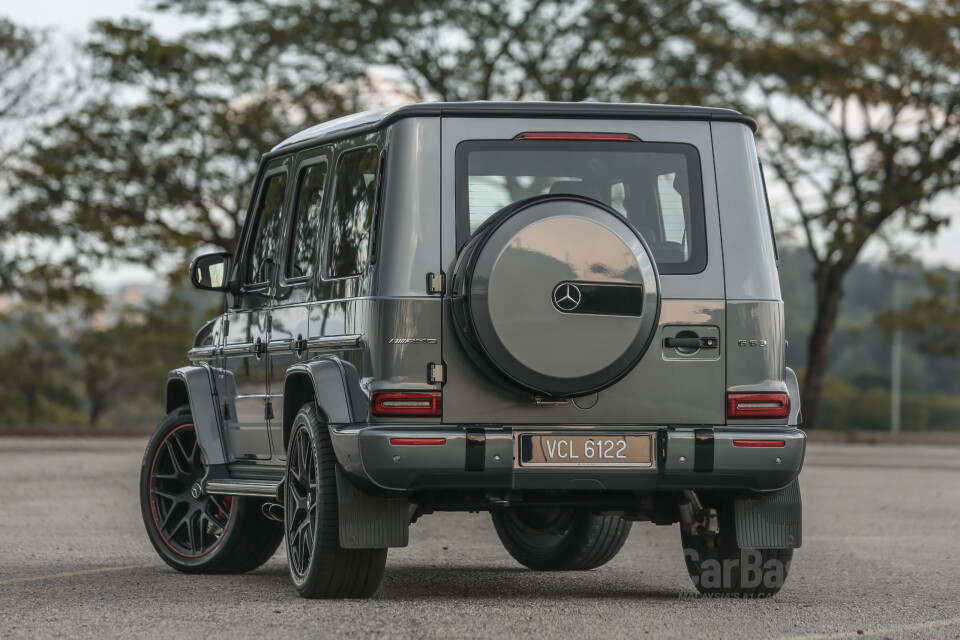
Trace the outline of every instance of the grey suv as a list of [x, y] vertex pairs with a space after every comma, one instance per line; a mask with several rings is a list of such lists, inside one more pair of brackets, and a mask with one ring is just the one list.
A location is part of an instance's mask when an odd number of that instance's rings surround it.
[[164, 561], [182, 572], [242, 572], [264, 564], [284, 539], [290, 576], [304, 597], [366, 597], [377, 591], [389, 548], [407, 545], [410, 524], [435, 511], [489, 511], [502, 544], [518, 562], [534, 570], [586, 570], [605, 564], [621, 550], [634, 521], [679, 527], [684, 558], [696, 588], [704, 594], [759, 598], [779, 591], [801, 537], [799, 475], [804, 455], [796, 376], [784, 364], [784, 314], [778, 279], [777, 251], [750, 117], [725, 109], [629, 104], [529, 103], [423, 103], [365, 112], [309, 128], [272, 149], [261, 162], [237, 255], [205, 254], [191, 264], [190, 279], [197, 288], [226, 292], [225, 312], [200, 329], [188, 365], [168, 374], [165, 417], [147, 447], [140, 478], [142, 512], [149, 538]]

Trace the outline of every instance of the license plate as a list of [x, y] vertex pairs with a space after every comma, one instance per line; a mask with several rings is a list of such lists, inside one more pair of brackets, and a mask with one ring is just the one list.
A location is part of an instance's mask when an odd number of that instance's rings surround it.
[[521, 466], [592, 466], [615, 467], [653, 467], [652, 438], [650, 434], [632, 435], [567, 435], [545, 434], [520, 434], [519, 439], [519, 453], [518, 460]]

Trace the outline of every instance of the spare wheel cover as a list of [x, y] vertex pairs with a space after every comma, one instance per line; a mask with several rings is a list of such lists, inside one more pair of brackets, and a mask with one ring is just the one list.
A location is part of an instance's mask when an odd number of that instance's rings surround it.
[[627, 374], [644, 355], [658, 323], [660, 304], [659, 277], [651, 254], [639, 232], [614, 210], [594, 199], [559, 194], [534, 197], [507, 207], [480, 228], [461, 256], [467, 260], [457, 271], [464, 289], [461, 300], [466, 307], [468, 340], [492, 366], [513, 383], [537, 393], [559, 397], [583, 395], [606, 388]]

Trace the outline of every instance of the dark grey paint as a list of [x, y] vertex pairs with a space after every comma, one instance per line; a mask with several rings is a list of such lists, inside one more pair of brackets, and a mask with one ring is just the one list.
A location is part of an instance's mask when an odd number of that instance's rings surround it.
[[[327, 281], [317, 274], [301, 281], [280, 281], [275, 290], [245, 292], [229, 297], [229, 327], [220, 319], [201, 330], [191, 356], [202, 366], [189, 368], [196, 379], [205, 364], [230, 364], [215, 377], [220, 401], [227, 404], [233, 424], [217, 424], [219, 407], [211, 388], [199, 392], [212, 400], [193, 409], [205, 447], [220, 443], [220, 459], [229, 463], [224, 444], [235, 454], [253, 454], [263, 459], [230, 468], [274, 473], [282, 468], [282, 384], [289, 374], [307, 376], [315, 386], [315, 398], [329, 421], [337, 459], [361, 488], [464, 487], [658, 490], [686, 488], [769, 489], [789, 481], [802, 463], [803, 434], [777, 425], [737, 424], [738, 431], [723, 431], [727, 390], [796, 390], [782, 360], [783, 312], [749, 118], [726, 110], [628, 105], [560, 105], [528, 104], [421, 105], [358, 115], [299, 134], [266, 156], [259, 173], [284, 167], [295, 175], [299, 163], [324, 154], [334, 168], [337, 152], [373, 143], [387, 154], [379, 261], [355, 277]], [[519, 133], [536, 130], [628, 132], [645, 141], [680, 142], [696, 146], [701, 163], [707, 242], [707, 265], [700, 274], [661, 277], [662, 309], [652, 348], [630, 374], [586, 403], [537, 404], [531, 397], [503, 388], [475, 368], [451, 332], [448, 299], [427, 295], [426, 273], [445, 273], [448, 294], [457, 253], [454, 218], [454, 151], [460, 140], [513, 138]], [[540, 426], [568, 429], [630, 430], [645, 424], [650, 431], [685, 425], [717, 428], [715, 472], [708, 474], [693, 472], [692, 430], [669, 428], [668, 451], [672, 454], [689, 450], [689, 469], [667, 461], [662, 472], [512, 470], [513, 430]], [[370, 419], [369, 394], [377, 389], [443, 389], [444, 419]], [[661, 348], [663, 338], [685, 329], [720, 338], [719, 350], [683, 356]], [[433, 434], [437, 428], [450, 435], [441, 452], [422, 449], [397, 453], [383, 439], [391, 434]], [[734, 434], [783, 436], [789, 441], [778, 464], [770, 459], [770, 450], [735, 449], [724, 444]], [[483, 472], [464, 472], [465, 425], [487, 424]], [[262, 382], [256, 366], [242, 368], [243, 379], [235, 383], [234, 374], [258, 336], [267, 344]], [[740, 334], [769, 335], [767, 352], [735, 351]], [[427, 365], [447, 363], [447, 383], [427, 382]], [[292, 210], [296, 179], [288, 179], [287, 212]], [[426, 343], [389, 344], [391, 338], [437, 340]], [[263, 420], [263, 402], [273, 402], [274, 420]], [[309, 344], [300, 354], [292, 341], [302, 335]]]
[[[226, 451], [222, 437], [222, 428], [213, 379], [215, 372], [209, 365], [203, 364], [175, 369], [168, 374], [167, 391], [171, 393], [171, 385], [178, 382], [184, 386], [188, 394], [190, 407], [197, 433], [199, 443], [209, 465], [222, 465], [228, 462]], [[220, 375], [227, 376], [222, 371]]]

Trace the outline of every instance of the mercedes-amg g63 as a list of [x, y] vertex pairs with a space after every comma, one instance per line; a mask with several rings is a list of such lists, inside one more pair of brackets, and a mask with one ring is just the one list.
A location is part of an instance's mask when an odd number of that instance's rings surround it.
[[225, 293], [225, 311], [200, 329], [187, 366], [169, 372], [165, 417], [148, 445], [141, 474], [142, 513], [150, 540], [166, 563], [183, 572], [238, 572], [253, 569], [271, 557], [284, 539], [291, 579], [304, 597], [366, 597], [377, 591], [390, 548], [407, 545], [410, 524], [435, 511], [488, 511], [501, 542], [518, 562], [534, 570], [589, 570], [616, 556], [636, 521], [678, 527], [686, 567], [700, 593], [756, 597], [778, 592], [801, 539], [799, 475], [805, 451], [796, 376], [785, 366], [784, 311], [779, 287], [777, 251], [751, 117], [725, 109], [629, 104], [530, 103], [429, 103], [374, 110], [317, 125], [274, 147], [261, 161], [238, 252], [200, 255], [189, 268], [195, 287]]

